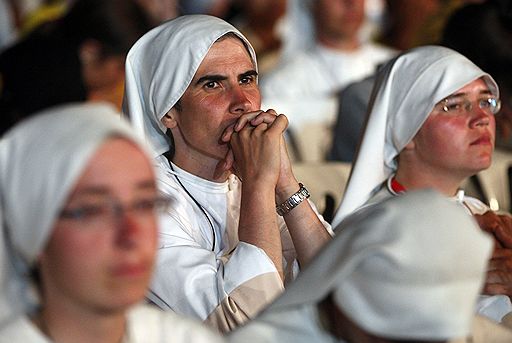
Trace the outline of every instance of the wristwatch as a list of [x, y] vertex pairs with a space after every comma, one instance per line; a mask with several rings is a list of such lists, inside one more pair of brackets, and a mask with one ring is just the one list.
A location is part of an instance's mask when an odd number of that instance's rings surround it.
[[306, 199], [310, 197], [310, 193], [309, 192], [304, 186], [302, 183], [299, 183], [300, 188], [297, 192], [292, 195], [284, 202], [276, 207], [276, 209], [277, 213], [281, 216], [288, 213], [294, 208]]

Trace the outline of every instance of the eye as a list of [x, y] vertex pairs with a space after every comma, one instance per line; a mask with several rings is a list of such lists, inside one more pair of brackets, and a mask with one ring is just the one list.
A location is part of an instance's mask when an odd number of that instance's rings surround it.
[[60, 215], [62, 219], [63, 218], [79, 220], [84, 220], [93, 218], [101, 216], [108, 212], [108, 209], [106, 205], [98, 204], [87, 204], [63, 210]]
[[240, 79], [240, 83], [243, 84], [250, 84], [254, 82], [255, 82], [256, 76], [254, 75], [249, 75], [251, 76], [246, 76]]
[[449, 100], [444, 103], [443, 110], [446, 112], [456, 112], [460, 111], [463, 107], [463, 103], [460, 101]]
[[156, 210], [164, 210], [169, 206], [170, 200], [162, 197], [163, 198], [154, 198], [142, 199], [138, 200], [133, 203], [132, 208], [137, 212], [141, 213], [145, 213], [152, 212]]
[[217, 81], [208, 81], [210, 82], [206, 82], [204, 85], [205, 88], [212, 89], [216, 87], [217, 85], [218, 87], [218, 85]]

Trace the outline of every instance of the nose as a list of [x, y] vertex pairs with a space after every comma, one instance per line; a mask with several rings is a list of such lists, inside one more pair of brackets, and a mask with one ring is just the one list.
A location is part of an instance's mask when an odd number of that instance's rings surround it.
[[129, 210], [123, 209], [122, 211], [118, 212], [115, 220], [116, 230], [116, 245], [126, 249], [130, 249], [136, 246], [143, 228], [142, 226], [143, 224], [136, 214]]
[[237, 85], [230, 91], [230, 106], [229, 111], [234, 114], [241, 115], [247, 112], [251, 111], [252, 104], [248, 95], [245, 90], [241, 87]]
[[472, 107], [470, 111], [469, 111], [471, 116], [470, 125], [471, 128], [482, 126], [487, 126], [489, 125], [491, 120], [493, 120], [493, 114], [489, 113], [478, 106], [478, 104], [472, 104]]

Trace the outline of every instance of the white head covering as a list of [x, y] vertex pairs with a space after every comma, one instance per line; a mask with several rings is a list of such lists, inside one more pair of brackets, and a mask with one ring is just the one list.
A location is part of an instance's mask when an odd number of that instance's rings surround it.
[[411, 141], [423, 124], [437, 103], [469, 83], [482, 76], [493, 95], [499, 96], [498, 87], [492, 77], [483, 71], [462, 55], [450, 49], [438, 46], [424, 46], [407, 51], [391, 61], [380, 70], [375, 83], [369, 106], [368, 119], [352, 172], [345, 191], [343, 200], [332, 222], [332, 226], [336, 227], [344, 217], [364, 204], [378, 188], [397, 168], [396, 157], [405, 146]]
[[336, 305], [360, 327], [376, 336], [400, 339], [446, 339], [466, 336], [469, 332], [477, 298], [483, 284], [487, 263], [492, 250], [492, 240], [461, 207], [433, 190], [410, 191], [400, 197], [393, 197], [362, 209], [349, 216], [342, 224], [343, 228], [335, 238], [299, 276], [287, 290], [263, 315], [267, 312], [286, 316], [286, 311], [307, 304], [316, 304], [332, 293]]
[[158, 156], [168, 151], [171, 143], [165, 133], [167, 128], [160, 121], [165, 114], [173, 107], [187, 89], [197, 70], [212, 45], [221, 37], [231, 32], [239, 36], [248, 48], [255, 67], [257, 68], [255, 52], [247, 39], [233, 26], [221, 19], [206, 15], [185, 15], [167, 22], [151, 30], [138, 40], [128, 53], [126, 64], [126, 74], [125, 91], [123, 103], [123, 112], [130, 120], [138, 133], [144, 136], [154, 149], [154, 156]]
[[93, 154], [109, 136], [115, 135], [127, 138], [144, 148], [132, 132], [133, 130], [125, 121], [120, 119], [117, 111], [112, 106], [96, 104], [92, 105], [76, 104], [49, 109], [21, 123], [6, 133], [0, 141], [0, 217], [2, 217], [0, 243], [0, 283], [2, 292], [0, 296], [0, 327], [7, 317], [29, 310], [30, 300], [27, 292], [29, 281], [27, 273], [44, 247], [50, 236], [54, 223], [74, 186]]

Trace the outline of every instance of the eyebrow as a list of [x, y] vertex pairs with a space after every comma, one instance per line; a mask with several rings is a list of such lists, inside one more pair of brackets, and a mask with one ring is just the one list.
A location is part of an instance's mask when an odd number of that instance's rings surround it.
[[[449, 96], [444, 99], [458, 98], [463, 97], [468, 95], [468, 93], [464, 92], [460, 92], [462, 93], [456, 93]], [[479, 95], [492, 95], [492, 92], [488, 89], [482, 89], [479, 93]]]
[[[73, 196], [73, 197], [93, 195], [102, 195], [100, 196], [108, 195], [110, 192], [107, 186], [100, 185], [96, 186], [95, 184], [91, 186], [87, 186], [82, 189], [79, 189]], [[155, 190], [156, 188], [155, 182], [152, 180], [143, 180], [145, 181], [138, 182], [135, 187], [138, 190]]]
[[[207, 75], [199, 78], [194, 84], [199, 85], [205, 82], [222, 81], [227, 79], [227, 76], [216, 74], [212, 74], [214, 75]], [[250, 70], [238, 75], [238, 79], [247, 78], [245, 77], [254, 76], [258, 76], [258, 73], [254, 70]]]

